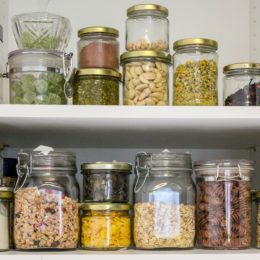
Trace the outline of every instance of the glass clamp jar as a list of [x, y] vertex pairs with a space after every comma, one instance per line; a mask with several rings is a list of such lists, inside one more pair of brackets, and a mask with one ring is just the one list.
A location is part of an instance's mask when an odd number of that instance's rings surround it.
[[153, 50], [169, 52], [169, 22], [167, 18], [168, 16], [168, 9], [164, 7], [159, 5], [149, 4], [141, 4], [139, 5], [135, 5], [127, 9], [127, 14], [128, 18], [126, 22], [126, 48], [128, 51], [145, 50]]
[[166, 54], [162, 52], [152, 51], [133, 51], [129, 52], [126, 52], [120, 56], [120, 61], [123, 68], [124, 100], [124, 105], [150, 105], [164, 106], [169, 104], [169, 67], [171, 64], [171, 56]]
[[228, 65], [223, 68], [223, 73], [225, 74], [224, 79], [224, 104], [227, 106], [260, 106], [260, 63], [237, 63]]
[[141, 249], [152, 249], [173, 248], [178, 249], [193, 248], [195, 240], [195, 187], [191, 176], [192, 172], [192, 168], [191, 155], [187, 153], [175, 153], [165, 150], [160, 153], [148, 153], [142, 152], [136, 154], [136, 170], [137, 178], [134, 190], [135, 194], [134, 215], [134, 240], [136, 248]]
[[254, 199], [256, 203], [256, 247], [260, 249], [260, 191], [256, 191], [254, 194]]
[[176, 41], [173, 46], [175, 53], [173, 56], [174, 69], [173, 84], [173, 105], [190, 105], [194, 106], [199, 105], [204, 106], [213, 106], [218, 104], [218, 91], [217, 87], [218, 69], [218, 57], [217, 53], [218, 45], [216, 41], [208, 39], [198, 38], [193, 38], [189, 39], [184, 39]]
[[251, 174], [254, 169], [252, 161], [246, 160], [218, 160], [214, 161], [200, 161], [193, 163], [197, 181], [197, 197], [198, 245], [203, 248], [216, 249], [240, 249], [249, 248], [251, 244], [251, 189], [250, 182]]
[[118, 70], [119, 68], [119, 42], [117, 39], [120, 33], [116, 29], [108, 27], [87, 27], [78, 31], [78, 36], [80, 39], [78, 42], [78, 63], [79, 61], [78, 68], [104, 68]]
[[131, 174], [132, 166], [131, 164], [124, 162], [120, 162], [115, 161], [111, 162], [106, 162], [86, 163], [82, 164], [81, 168], [83, 176], [83, 197], [84, 201], [91, 202], [106, 202], [125, 203], [129, 203], [129, 175]]
[[73, 249], [77, 248], [79, 233], [79, 216], [78, 212], [79, 186], [75, 178], [76, 168], [75, 156], [73, 153], [58, 151], [52, 151], [47, 154], [35, 151], [28, 153], [24, 152], [18, 153], [18, 162], [17, 169], [19, 177], [15, 188], [14, 232], [15, 247], [20, 250], [53, 249]]
[[129, 214], [130, 207], [128, 204], [112, 203], [86, 203], [81, 206], [82, 211], [81, 218], [81, 246], [83, 249], [102, 250], [109, 250], [126, 249], [130, 247], [131, 243], [131, 225], [130, 212]]

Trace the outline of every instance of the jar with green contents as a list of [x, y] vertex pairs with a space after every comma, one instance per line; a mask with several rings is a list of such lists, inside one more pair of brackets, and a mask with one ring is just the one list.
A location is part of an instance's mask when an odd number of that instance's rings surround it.
[[210, 106], [218, 105], [217, 76], [218, 78], [218, 56], [217, 52], [218, 47], [218, 43], [214, 40], [199, 38], [193, 38], [189, 39], [185, 39], [177, 41], [172, 45], [175, 52], [173, 58], [174, 68], [173, 105]]
[[119, 86], [121, 75], [118, 71], [109, 69], [90, 68], [92, 69], [80, 69], [77, 71], [73, 85], [73, 104], [80, 105], [119, 105]]

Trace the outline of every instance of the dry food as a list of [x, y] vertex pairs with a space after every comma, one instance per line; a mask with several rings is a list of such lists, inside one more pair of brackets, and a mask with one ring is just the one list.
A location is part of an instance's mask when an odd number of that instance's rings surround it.
[[127, 49], [128, 51], [145, 50], [153, 50], [166, 51], [168, 50], [168, 46], [166, 42], [162, 40], [153, 41], [149, 41], [145, 39], [141, 39], [135, 42], [132, 42], [127, 44]]
[[66, 196], [64, 192], [52, 189], [42, 189], [40, 190], [36, 187], [30, 187], [28, 188], [23, 188], [18, 191], [15, 196], [14, 229], [14, 236], [16, 248], [21, 249], [36, 249], [47, 248], [70, 249], [76, 248], [77, 246], [79, 234], [79, 225], [78, 206], [77, 201]]
[[134, 240], [137, 248], [147, 249], [166, 248], [191, 248], [194, 246], [195, 232], [195, 206], [182, 204], [178, 205], [162, 203], [146, 202], [148, 203], [136, 203], [134, 207]]
[[237, 249], [250, 247], [251, 241], [251, 200], [250, 185], [248, 181], [212, 181], [210, 182], [200, 182], [198, 185], [200, 192], [198, 199], [198, 238], [200, 246], [207, 248], [222, 249]]
[[258, 205], [257, 221], [257, 247], [260, 248], [260, 205]]
[[187, 61], [183, 64], [178, 65], [174, 73], [174, 90], [173, 105], [217, 105], [218, 101], [217, 94], [217, 65], [216, 61], [212, 59], [208, 60], [204, 59], [199, 61]]
[[124, 105], [168, 105], [168, 65], [164, 63], [160, 62], [155, 62], [145, 61], [143, 62], [132, 62], [125, 64], [125, 72]]
[[131, 238], [130, 217], [119, 212], [113, 211], [114, 212], [93, 211], [89, 214], [85, 214], [82, 218], [81, 235], [81, 243], [83, 248], [96, 249], [111, 249], [128, 248], [131, 243]]
[[0, 241], [0, 251], [9, 249], [9, 217], [8, 202], [2, 201], [0, 199], [0, 228], [1, 232]]

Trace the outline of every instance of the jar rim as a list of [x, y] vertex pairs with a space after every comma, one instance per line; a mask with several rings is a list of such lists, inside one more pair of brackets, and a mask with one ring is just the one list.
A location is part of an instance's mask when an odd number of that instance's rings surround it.
[[168, 16], [168, 9], [165, 7], [160, 5], [154, 4], [140, 4], [132, 6], [127, 9], [127, 16], [129, 16], [135, 13], [145, 11], [147, 10], [152, 11], [159, 11], [165, 15]]
[[260, 74], [260, 63], [248, 62], [242, 62], [240, 63], [235, 63], [227, 65], [223, 67], [223, 73], [226, 74], [233, 72], [234, 73], [243, 72], [245, 70], [251, 71], [250, 70], [254, 71], [258, 71]]
[[111, 27], [97, 26], [90, 26], [92, 27], [87, 27], [83, 28], [78, 31], [78, 37], [80, 38], [89, 34], [96, 33], [100, 33], [112, 35], [116, 37], [116, 39], [119, 35], [119, 31], [116, 29]]
[[213, 168], [218, 166], [221, 167], [237, 167], [238, 164], [243, 167], [249, 167], [249, 168], [254, 166], [254, 161], [245, 159], [224, 159], [222, 160], [205, 160], [195, 161], [193, 165], [194, 165], [195, 170], [200, 167], [201, 168]]
[[10, 199], [14, 197], [13, 190], [13, 188], [9, 187], [1, 186], [0, 189], [0, 199]]
[[113, 211], [126, 211], [130, 210], [130, 205], [125, 203], [106, 203], [102, 202], [100, 203], [85, 203], [81, 204], [80, 208], [83, 210], [104, 211], [110, 210]]
[[132, 166], [130, 163], [124, 162], [113, 161], [111, 162], [101, 162], [85, 163], [81, 165], [81, 170], [115, 170], [130, 171], [132, 170]]
[[191, 46], [205, 46], [210, 47], [214, 50], [216, 51], [218, 48], [218, 42], [214, 40], [210, 39], [202, 38], [186, 38], [174, 42], [173, 45], [173, 50], [175, 50], [175, 51], [182, 47]]
[[76, 73], [76, 76], [82, 77], [80, 76], [94, 75], [99, 76], [97, 75], [104, 76], [109, 76], [114, 77], [120, 79], [121, 79], [121, 73], [119, 71], [111, 69], [92, 68], [91, 68], [86, 68], [82, 69], [78, 69]]
[[[46, 55], [52, 55], [58, 57], [62, 57], [65, 53], [65, 52], [57, 50], [53, 50], [45, 49], [47, 50], [41, 49], [19, 49], [9, 52], [8, 57], [8, 59], [12, 58], [13, 56], [20, 55], [20, 54], [23, 55], [31, 54], [33, 55], [37, 54]], [[69, 61], [69, 59], [67, 55], [65, 55], [65, 59], [66, 57]]]

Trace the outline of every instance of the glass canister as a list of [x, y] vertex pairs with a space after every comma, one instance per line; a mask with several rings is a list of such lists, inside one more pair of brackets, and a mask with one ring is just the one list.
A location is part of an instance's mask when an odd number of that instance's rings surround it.
[[173, 56], [174, 69], [173, 84], [173, 105], [190, 105], [194, 106], [198, 105], [205, 106], [213, 106], [218, 104], [218, 89], [217, 85], [218, 71], [218, 57], [217, 53], [218, 45], [216, 41], [208, 39], [196, 38], [189, 39], [185, 39], [177, 41], [172, 45], [175, 52]]
[[128, 8], [127, 13], [128, 18], [126, 21], [126, 48], [128, 51], [145, 50], [153, 50], [169, 52], [169, 22], [167, 18], [168, 16], [168, 9], [164, 7], [159, 5], [149, 4], [139, 4]]
[[260, 63], [237, 63], [228, 65], [223, 68], [223, 73], [225, 74], [224, 81], [224, 104], [227, 106], [260, 106]]
[[126, 52], [120, 56], [120, 61], [123, 67], [123, 71], [124, 97], [124, 105], [153, 105], [164, 106], [169, 104], [169, 67], [171, 64], [171, 56], [166, 54], [162, 52], [150, 51], [132, 51], [130, 52]]
[[78, 31], [78, 36], [80, 39], [78, 42], [78, 68], [104, 68], [118, 70], [119, 68], [119, 41], [117, 40], [119, 33], [117, 29], [106, 27], [87, 27]]
[[130, 247], [131, 243], [131, 227], [130, 212], [129, 214], [130, 207], [128, 204], [112, 203], [87, 203], [82, 205], [81, 228], [81, 246], [83, 249], [104, 250], [113, 250], [126, 248]]
[[136, 248], [141, 249], [152, 249], [171, 248], [182, 249], [194, 247], [195, 237], [195, 187], [191, 176], [192, 172], [192, 168], [191, 155], [187, 153], [175, 153], [165, 150], [159, 153], [148, 153], [142, 152], [136, 154], [136, 169], [137, 179], [135, 184], [134, 225], [134, 240]]
[[254, 195], [256, 203], [256, 247], [260, 249], [260, 191], [256, 191]]
[[103, 162], [89, 163], [85, 163], [81, 165], [81, 169], [83, 174], [83, 197], [84, 201], [93, 202], [104, 202], [129, 203], [129, 176], [131, 173], [132, 165], [126, 162], [120, 162], [115, 161], [111, 162]]
[[251, 191], [250, 180], [251, 174], [254, 169], [253, 162], [248, 160], [220, 160], [218, 161], [199, 161], [194, 163], [194, 169], [196, 174], [197, 184], [197, 209], [198, 245], [203, 248], [216, 249], [240, 249], [249, 248], [251, 244]]
[[8, 57], [9, 69], [10, 93], [10, 104], [67, 104], [66, 97], [64, 91], [65, 77], [67, 70], [71, 65], [71, 60], [72, 54], [66, 54], [60, 51], [48, 50], [21, 49], [11, 52]]
[[75, 79], [73, 83], [73, 104], [78, 105], [119, 105], [119, 86], [121, 78], [121, 74], [117, 71], [108, 69], [102, 69], [95, 68], [91, 69], [79, 69], [76, 74]]
[[49, 249], [73, 249], [77, 248], [79, 233], [79, 216], [78, 212], [79, 186], [75, 178], [76, 168], [75, 156], [73, 153], [58, 151], [52, 151], [48, 153], [38, 151], [34, 151], [29, 153], [22, 152], [18, 154], [18, 163], [17, 168], [19, 177], [15, 189], [14, 231], [14, 237], [16, 249], [24, 250]]

